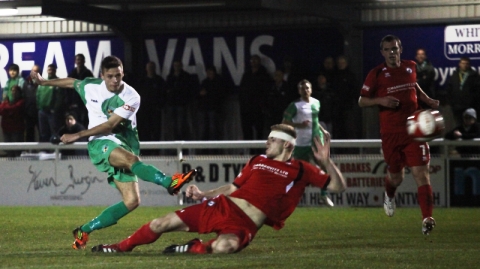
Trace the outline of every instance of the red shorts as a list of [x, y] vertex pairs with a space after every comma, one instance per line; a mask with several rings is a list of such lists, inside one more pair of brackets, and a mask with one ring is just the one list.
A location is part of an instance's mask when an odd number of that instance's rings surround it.
[[405, 133], [387, 133], [382, 135], [381, 133], [382, 147], [384, 159], [388, 166], [388, 171], [392, 173], [398, 173], [406, 166], [410, 167], [427, 165], [430, 160], [429, 146], [427, 142], [418, 142], [414, 140]]
[[258, 229], [254, 222], [234, 203], [229, 199], [223, 195], [221, 195], [216, 197], [195, 205], [190, 206], [175, 212], [179, 217], [189, 228], [189, 232], [197, 232], [201, 234], [205, 234], [214, 232], [218, 235], [223, 234], [235, 234], [239, 239], [239, 251], [247, 246], [257, 233]]

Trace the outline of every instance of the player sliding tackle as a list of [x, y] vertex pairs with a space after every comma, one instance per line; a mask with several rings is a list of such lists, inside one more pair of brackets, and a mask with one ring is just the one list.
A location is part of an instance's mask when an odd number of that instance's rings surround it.
[[293, 127], [283, 124], [271, 126], [271, 131], [266, 142], [266, 155], [253, 156], [247, 163], [234, 182], [215, 189], [203, 192], [195, 185], [187, 186], [186, 195], [195, 200], [204, 200], [202, 203], [190, 206], [153, 220], [143, 226], [126, 239], [116, 244], [104, 245], [99, 245], [92, 248], [92, 252], [128, 252], [133, 250], [136, 246], [153, 243], [164, 233], [177, 231], [194, 232], [201, 234], [216, 232], [217, 237], [205, 243], [198, 239], [194, 239], [183, 245], [173, 245], [165, 248], [164, 253], [180, 253], [184, 252], [201, 254], [210, 253], [234, 253], [242, 250], [251, 242], [260, 228], [265, 224], [280, 230], [284, 225], [284, 221], [292, 214], [303, 194], [306, 186], [313, 185], [321, 188], [326, 187], [333, 192], [344, 192], [346, 185], [343, 176], [330, 157], [330, 142], [327, 138], [323, 146], [318, 137], [314, 139], [314, 157], [327, 173], [304, 161], [291, 159], [291, 155], [295, 145], [296, 133]]
[[89, 128], [74, 134], [64, 134], [60, 139], [64, 144], [72, 143], [83, 137], [89, 137], [88, 148], [89, 156], [92, 162], [99, 171], [107, 173], [108, 183], [116, 188], [122, 196], [122, 201], [116, 203], [107, 208], [95, 218], [73, 230], [74, 241], [72, 245], [73, 249], [84, 249], [89, 239], [89, 235], [94, 231], [108, 227], [113, 225], [140, 205], [140, 195], [138, 183], [138, 178], [162, 186], [172, 195], [178, 193], [182, 186], [192, 180], [196, 173], [194, 169], [182, 174], [178, 173], [171, 176], [166, 175], [155, 167], [144, 163], [139, 159], [140, 147], [137, 131], [136, 120], [136, 114], [140, 107], [140, 97], [133, 87], [123, 81], [124, 74], [122, 61], [114, 56], [106, 56], [101, 63], [101, 79], [87, 78], [81, 81], [73, 78], [46, 80], [38, 73], [32, 70], [31, 77], [39, 85], [55, 86], [63, 88], [73, 88], [81, 97], [88, 111]]

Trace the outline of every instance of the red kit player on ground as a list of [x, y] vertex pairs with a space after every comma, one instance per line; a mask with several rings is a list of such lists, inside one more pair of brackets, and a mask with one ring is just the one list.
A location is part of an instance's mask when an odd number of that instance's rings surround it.
[[385, 62], [371, 70], [366, 78], [360, 94], [359, 103], [360, 107], [379, 106], [380, 128], [384, 159], [388, 166], [388, 178], [385, 183], [385, 190], [384, 209], [386, 214], [391, 217], [395, 214], [395, 193], [398, 186], [402, 183], [404, 176], [404, 166], [411, 167], [413, 177], [418, 185], [418, 200], [422, 214], [422, 232], [428, 235], [435, 225], [435, 221], [432, 217], [433, 207], [433, 197], [430, 183], [429, 166], [430, 156], [428, 143], [415, 141], [407, 134], [406, 125], [408, 116], [418, 109], [417, 97], [433, 108], [438, 108], [440, 101], [429, 98], [416, 83], [416, 65], [414, 61], [401, 60], [402, 46], [399, 38], [392, 35], [386, 35], [380, 43], [381, 53], [385, 57]]
[[136, 246], [155, 242], [164, 233], [178, 231], [202, 233], [216, 233], [217, 237], [205, 243], [198, 239], [194, 239], [183, 245], [173, 245], [166, 248], [163, 252], [168, 253], [184, 252], [202, 254], [209, 253], [232, 253], [240, 251], [251, 242], [260, 228], [265, 224], [278, 229], [282, 228], [286, 219], [292, 214], [303, 194], [306, 186], [313, 185], [321, 188], [327, 186], [328, 190], [334, 192], [343, 192], [346, 186], [343, 176], [330, 158], [330, 140], [321, 145], [319, 137], [315, 139], [314, 157], [327, 173], [306, 162], [292, 159], [291, 155], [295, 144], [296, 133], [293, 127], [283, 124], [273, 125], [266, 144], [266, 154], [256, 156], [250, 159], [233, 183], [212, 190], [201, 192], [196, 185], [187, 186], [186, 195], [196, 200], [204, 200], [202, 203], [190, 206], [154, 220], [144, 225], [127, 239], [115, 244], [94, 246], [92, 252], [125, 252], [132, 251]]

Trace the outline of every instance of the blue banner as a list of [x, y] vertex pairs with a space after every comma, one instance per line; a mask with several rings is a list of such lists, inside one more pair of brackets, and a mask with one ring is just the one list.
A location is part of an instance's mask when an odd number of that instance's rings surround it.
[[93, 72], [95, 76], [99, 76], [101, 62], [104, 57], [110, 55], [115, 55], [122, 59], [124, 56], [124, 47], [123, 42], [120, 38], [112, 37], [91, 37], [89, 38], [81, 37], [76, 38], [34, 39], [4, 40], [0, 40], [0, 82], [3, 87], [8, 78], [8, 66], [13, 63], [19, 65], [22, 77], [28, 76], [31, 69], [34, 64], [39, 65], [42, 70], [42, 75], [46, 78], [47, 66], [52, 63], [57, 65], [57, 76], [61, 78], [67, 77], [68, 73], [75, 67], [75, 55], [81, 53], [85, 55], [86, 61], [85, 66]]
[[380, 42], [383, 37], [389, 34], [397, 35], [401, 40], [403, 48], [402, 59], [414, 60], [417, 48], [425, 48], [429, 59], [435, 67], [436, 75], [436, 81], [438, 88], [442, 88], [445, 84], [446, 80], [453, 72], [458, 65], [460, 57], [469, 57], [471, 60], [471, 65], [474, 70], [480, 70], [480, 25], [437, 25], [435, 26], [415, 26], [395, 27], [373, 28], [365, 29], [363, 36], [363, 53], [364, 73], [365, 77], [369, 70], [385, 61], [380, 52]]
[[206, 77], [205, 66], [214, 65], [221, 74], [235, 85], [239, 85], [242, 75], [249, 67], [250, 56], [256, 54], [262, 58], [262, 63], [271, 74], [277, 69], [282, 68], [283, 60], [286, 56], [293, 58], [297, 68], [309, 79], [321, 69], [323, 59], [329, 56], [337, 56], [343, 53], [343, 37], [335, 28], [322, 28], [322, 29], [270, 30], [261, 31], [210, 33], [180, 34], [167, 34], [159, 36], [150, 36], [145, 41], [147, 61], [152, 61], [156, 63], [158, 73], [165, 79], [169, 73], [174, 60], [182, 61], [185, 71], [198, 76], [199, 82]]

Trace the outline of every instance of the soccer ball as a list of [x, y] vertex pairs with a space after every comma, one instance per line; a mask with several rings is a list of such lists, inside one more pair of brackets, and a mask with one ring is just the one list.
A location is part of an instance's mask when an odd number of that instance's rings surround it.
[[414, 140], [422, 142], [427, 142], [441, 136], [445, 128], [445, 125], [443, 117], [438, 110], [423, 109], [425, 110], [416, 110], [412, 115], [407, 118], [407, 124], [406, 128], [408, 133]]

